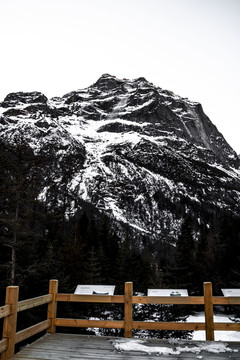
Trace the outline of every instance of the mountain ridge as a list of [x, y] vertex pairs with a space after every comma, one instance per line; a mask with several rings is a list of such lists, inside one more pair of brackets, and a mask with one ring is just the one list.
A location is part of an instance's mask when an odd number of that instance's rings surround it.
[[156, 242], [160, 238], [166, 237], [167, 241], [174, 243], [181, 233], [181, 227], [186, 216], [190, 215], [195, 219], [194, 238], [198, 239], [200, 226], [212, 226], [209, 219], [223, 210], [233, 214], [238, 217], [240, 205], [240, 159], [204, 112], [200, 104], [174, 94], [170, 91], [155, 86], [144, 78], [132, 80], [117, 78], [105, 73], [92, 85], [87, 88], [70, 92], [62, 96], [49, 99], [41, 92], [9, 93], [0, 104], [0, 133], [4, 142], [13, 143], [15, 139], [20, 138], [28, 144], [35, 154], [42, 154], [48, 158], [47, 165], [43, 168], [41, 184], [39, 188], [38, 199], [47, 203], [55, 203], [56, 208], [62, 204], [63, 191], [66, 196], [65, 216], [74, 216], [81, 206], [81, 201], [88, 202], [111, 219], [113, 226], [123, 239], [130, 230], [132, 238], [137, 238], [140, 245], [146, 236]]

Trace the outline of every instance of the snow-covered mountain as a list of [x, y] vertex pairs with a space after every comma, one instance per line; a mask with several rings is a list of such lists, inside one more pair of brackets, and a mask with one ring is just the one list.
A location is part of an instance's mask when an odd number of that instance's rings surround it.
[[140, 78], [133, 80], [119, 79], [104, 73], [96, 83], [87, 88], [49, 99], [40, 92], [18, 93], [10, 93], [0, 104], [0, 129], [1, 139], [8, 143], [13, 143], [19, 138], [28, 144], [35, 154], [44, 155], [47, 160], [43, 168], [38, 198], [46, 202], [49, 206], [54, 203], [58, 206], [65, 204], [65, 217], [73, 216], [83, 201], [90, 203], [99, 211], [105, 213], [112, 220], [113, 228], [124, 236], [126, 228], [140, 239], [146, 236], [151, 239], [166, 239], [173, 242], [180, 233], [183, 220], [187, 214], [194, 215], [198, 224], [207, 223], [209, 216], [223, 209], [239, 216], [240, 204], [240, 161], [237, 155], [205, 114], [200, 104], [181, 97], [155, 86], [144, 78]]

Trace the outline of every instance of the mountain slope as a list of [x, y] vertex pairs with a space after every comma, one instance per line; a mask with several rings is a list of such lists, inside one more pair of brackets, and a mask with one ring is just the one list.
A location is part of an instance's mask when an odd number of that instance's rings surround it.
[[119, 79], [105, 73], [96, 83], [85, 89], [72, 92], [60, 97], [49, 99], [39, 92], [9, 94], [0, 105], [0, 133], [3, 140], [9, 144], [20, 139], [28, 144], [35, 154], [41, 154], [46, 160], [42, 170], [42, 178], [38, 198], [52, 206], [61, 207], [64, 201], [65, 217], [72, 217], [81, 207], [81, 202], [89, 202], [99, 211], [105, 213], [111, 220], [114, 228], [124, 239], [127, 233], [137, 240], [139, 247], [145, 237], [155, 242], [160, 239], [174, 243], [179, 236], [184, 218], [191, 216], [196, 223], [193, 235], [197, 240], [201, 224], [211, 226], [211, 218], [223, 210], [239, 217], [240, 201], [240, 161], [237, 155], [205, 114], [200, 104], [181, 97], [153, 85], [143, 78], [133, 80]]

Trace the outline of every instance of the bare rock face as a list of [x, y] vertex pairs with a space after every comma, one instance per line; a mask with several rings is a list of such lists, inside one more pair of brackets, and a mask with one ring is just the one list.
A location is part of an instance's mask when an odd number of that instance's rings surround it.
[[240, 159], [204, 112], [200, 104], [181, 97], [155, 86], [144, 78], [139, 78], [134, 80], [120, 79], [105, 73], [97, 82], [88, 88], [71, 92], [61, 98], [57, 97], [49, 100], [41, 92], [15, 93], [8, 94], [0, 106], [0, 133], [3, 141], [10, 143], [20, 136], [36, 154], [43, 154], [47, 160], [42, 172], [43, 176], [39, 186], [39, 198], [47, 202], [54, 198], [57, 207], [64, 193], [66, 204], [66, 214], [74, 215], [82, 202], [87, 202], [111, 218], [114, 229], [124, 238], [127, 228], [140, 243], [145, 236], [156, 242], [161, 237], [172, 243], [178, 238], [183, 218], [189, 213], [196, 221], [196, 240], [198, 232], [197, 226], [208, 222], [209, 216], [223, 209], [239, 217], [240, 206]]
[[8, 94], [4, 100], [4, 105], [7, 105], [5, 104], [12, 106], [19, 104], [25, 104], [40, 103], [44, 103], [44, 105], [47, 101], [48, 100], [46, 96], [39, 92], [15, 92], [17, 93], [12, 93]]

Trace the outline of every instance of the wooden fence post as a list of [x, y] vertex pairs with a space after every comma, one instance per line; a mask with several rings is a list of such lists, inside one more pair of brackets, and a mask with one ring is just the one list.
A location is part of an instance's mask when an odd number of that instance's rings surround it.
[[19, 287], [17, 286], [9, 286], [6, 290], [6, 298], [5, 303], [6, 305], [10, 305], [10, 314], [6, 317], [4, 319], [3, 329], [3, 333], [2, 338], [7, 338], [8, 342], [8, 346], [6, 350], [1, 355], [1, 360], [7, 360], [11, 358], [14, 354], [15, 348], [16, 326], [17, 326], [17, 309], [18, 301]]
[[125, 285], [124, 307], [125, 320], [124, 325], [124, 329], [125, 337], [127, 338], [131, 338], [132, 336], [132, 327], [133, 323], [132, 318], [132, 305], [133, 287], [133, 283], [131, 282], [126, 282]]
[[210, 282], [205, 282], [204, 285], [204, 293], [205, 313], [205, 324], [206, 340], [209, 341], [214, 341], [214, 321], [213, 312], [212, 293], [212, 283]]
[[48, 310], [47, 319], [50, 319], [51, 321], [51, 325], [49, 329], [47, 329], [47, 332], [50, 333], [55, 333], [56, 327], [55, 328], [55, 323], [57, 308], [56, 295], [58, 291], [58, 280], [50, 280], [49, 285], [49, 294], [52, 294], [53, 296], [52, 302], [48, 304]]

